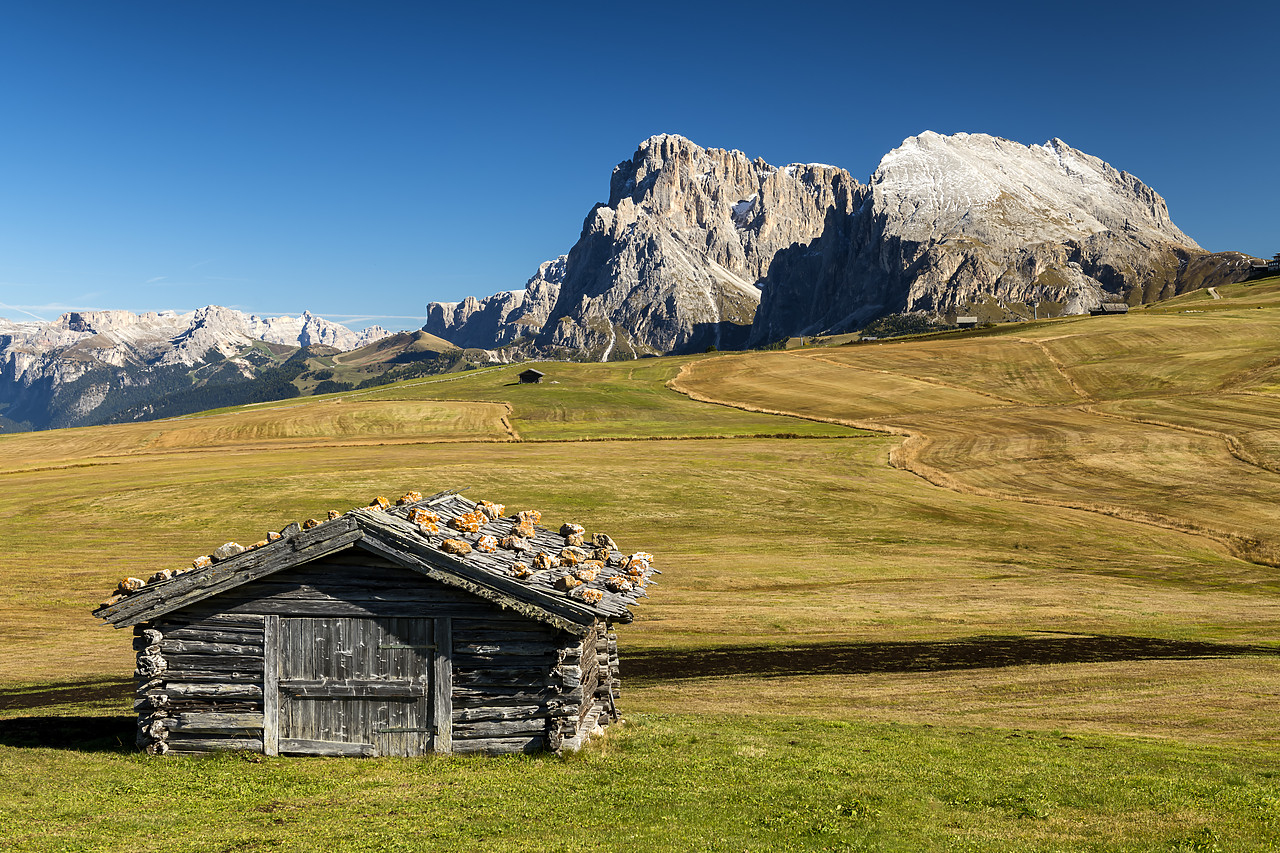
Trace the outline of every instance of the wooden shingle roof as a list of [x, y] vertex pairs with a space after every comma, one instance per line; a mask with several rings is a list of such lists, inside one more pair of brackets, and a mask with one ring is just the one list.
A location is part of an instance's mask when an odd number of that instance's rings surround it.
[[576, 634], [585, 633], [597, 619], [631, 622], [630, 608], [641, 596], [655, 573], [649, 553], [623, 554], [607, 535], [587, 536], [579, 525], [565, 525], [558, 532], [536, 525], [528, 513], [502, 517], [503, 506], [485, 502], [475, 503], [452, 491], [425, 498], [410, 494], [395, 506], [373, 505], [351, 511], [305, 529], [294, 523], [258, 545], [220, 560], [198, 559], [192, 569], [159, 573], [137, 591], [128, 591], [123, 581], [121, 593], [95, 610], [94, 615], [117, 627], [136, 625], [266, 576], [353, 546], [366, 549], [410, 570]]

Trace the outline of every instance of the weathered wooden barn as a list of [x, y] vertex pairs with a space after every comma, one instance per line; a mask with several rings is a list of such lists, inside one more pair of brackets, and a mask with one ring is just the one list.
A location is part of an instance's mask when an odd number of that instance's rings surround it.
[[540, 383], [546, 374], [536, 369], [530, 368], [518, 374], [518, 379], [521, 384], [533, 384]]
[[1103, 302], [1096, 307], [1090, 310], [1090, 314], [1094, 316], [1123, 315], [1129, 313], [1129, 305], [1125, 303], [1113, 302]]
[[528, 511], [504, 517], [504, 507], [446, 492], [425, 499], [413, 492], [392, 506], [380, 497], [372, 506], [289, 527], [246, 549], [232, 542], [180, 572], [161, 571], [146, 581], [130, 578], [94, 613], [114, 627], [134, 627], [140, 746], [156, 754], [238, 749], [275, 754], [369, 756], [575, 749], [618, 718], [619, 672], [614, 624], [625, 621], [654, 574], [648, 553], [623, 555], [611, 538], [568, 523], [557, 532], [538, 526], [539, 513]]

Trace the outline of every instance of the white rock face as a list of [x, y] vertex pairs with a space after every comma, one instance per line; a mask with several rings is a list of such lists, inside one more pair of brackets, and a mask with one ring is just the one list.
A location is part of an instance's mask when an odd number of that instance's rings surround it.
[[909, 138], [884, 158], [870, 180], [877, 209], [890, 220], [885, 233], [921, 242], [960, 234], [1009, 247], [1081, 239], [1101, 232], [1127, 229], [1155, 239], [1197, 249], [1201, 248], [1171, 223], [1164, 200], [1138, 179], [1055, 138], [1042, 145], [1028, 146], [984, 134], [941, 135], [928, 132]]
[[[49, 323], [0, 321], [0, 403], [22, 403], [24, 394], [52, 398], [60, 389], [90, 374], [111, 376], [121, 387], [146, 383], [145, 372], [151, 367], [194, 366], [205, 362], [211, 350], [230, 358], [256, 340], [301, 347], [319, 343], [347, 351], [385, 337], [388, 332], [376, 326], [357, 334], [342, 326], [306, 312], [300, 317], [261, 318], [218, 306], [207, 306], [191, 313], [155, 312], [136, 314], [126, 311], [70, 312]], [[81, 390], [70, 411], [83, 418], [106, 400], [110, 385], [95, 381]], [[241, 372], [253, 376], [253, 369], [246, 363]]]
[[881, 160], [856, 211], [833, 220], [822, 236], [808, 245], [779, 252], [770, 268], [750, 341], [757, 345], [790, 335], [849, 330], [882, 314], [907, 311], [948, 318], [983, 303], [1037, 304], [1054, 314], [1084, 313], [1110, 297], [1136, 303], [1165, 298], [1196, 287], [1235, 280], [1240, 269], [1233, 254], [1209, 255], [1171, 222], [1165, 201], [1142, 181], [1056, 139], [1032, 147], [983, 134], [941, 135], [929, 132], [910, 138]]
[[522, 290], [501, 292], [480, 301], [470, 296], [458, 303], [431, 302], [427, 307], [427, 321], [422, 330], [462, 347], [489, 349], [506, 345], [520, 339], [530, 339], [541, 331], [557, 299], [564, 274], [567, 257], [563, 255], [553, 260], [543, 262]]
[[531, 279], [524, 292], [501, 293], [483, 300], [431, 304], [425, 330], [464, 346], [492, 347], [533, 336], [538, 347], [567, 347], [604, 359], [738, 345], [745, 337], [759, 301], [758, 283], [777, 250], [821, 235], [830, 211], [849, 212], [859, 185], [844, 169], [818, 164], [795, 164], [780, 169], [736, 151], [703, 148], [678, 135], [662, 134], [643, 141], [631, 159], [618, 164], [612, 176], [609, 201], [594, 208], [586, 218], [580, 239], [570, 252]]
[[777, 168], [735, 150], [705, 149], [680, 136], [663, 134], [643, 141], [631, 159], [614, 168], [609, 203], [598, 206], [587, 216], [580, 239], [569, 254], [560, 297], [539, 340], [542, 344], [586, 350], [603, 359], [738, 345], [743, 340], [759, 301], [758, 283], [778, 249], [821, 235], [830, 211], [849, 212], [859, 185], [844, 169], [815, 164]]

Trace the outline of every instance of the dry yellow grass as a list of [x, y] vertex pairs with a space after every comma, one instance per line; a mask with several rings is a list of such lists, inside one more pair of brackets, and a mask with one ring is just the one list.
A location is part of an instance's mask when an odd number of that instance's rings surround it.
[[[894, 454], [894, 463], [938, 485], [978, 494], [1073, 507], [1210, 535], [1243, 557], [1280, 567], [1280, 477], [1274, 468], [1279, 397], [1263, 393], [1280, 361], [1280, 320], [1274, 311], [1234, 311], [1195, 315], [1137, 315], [1126, 318], [1080, 318], [1016, 328], [976, 341], [918, 341], [757, 356], [735, 355], [691, 364], [672, 386], [697, 398], [755, 410], [777, 411], [911, 436]], [[927, 383], [939, 389], [934, 400], [919, 389]]]
[[348, 400], [326, 398], [246, 407], [233, 411], [145, 423], [14, 434], [0, 436], [0, 470], [21, 470], [73, 462], [189, 450], [277, 448], [370, 443], [512, 440], [508, 407], [500, 403], [457, 401], [386, 401], [363, 398]]
[[[607, 365], [555, 365], [558, 386], [512, 386], [513, 367], [391, 387], [342, 401], [299, 401], [180, 421], [5, 437], [0, 443], [0, 577], [8, 594], [0, 603], [0, 682], [75, 679], [131, 671], [129, 637], [95, 624], [88, 612], [122, 576], [178, 566], [228, 540], [251, 541], [294, 520], [367, 503], [375, 494], [463, 486], [515, 508], [538, 508], [551, 522], [578, 521], [659, 556], [660, 583], [620, 635], [630, 654], [749, 657], [748, 649], [808, 645], [834, 658], [860, 643], [864, 659], [890, 659], [901, 644], [961, 644], [987, 663], [938, 673], [865, 667], [790, 676], [669, 672], [628, 692], [637, 709], [775, 710], [787, 713], [1104, 731], [1269, 744], [1271, 723], [1256, 710], [1276, 698], [1273, 655], [1222, 649], [1220, 663], [1138, 661], [1123, 650], [1153, 643], [1278, 644], [1280, 589], [1275, 570], [1233, 557], [1225, 531], [1256, 529], [1265, 540], [1274, 517], [1275, 475], [1232, 457], [1219, 431], [1266, 455], [1273, 429], [1262, 397], [1214, 391], [1242, 404], [1231, 410], [1191, 396], [1107, 399], [1075, 388], [1082, 337], [1104, 358], [1142, 360], [1121, 346], [1105, 356], [1105, 337], [1083, 320], [987, 338]], [[1053, 665], [999, 650], [1062, 634], [1120, 650], [1100, 661], [1070, 652]], [[1216, 367], [1212, 387], [1233, 389], [1268, 356], [1241, 346]], [[663, 387], [683, 367], [678, 385], [743, 407], [794, 412], [786, 418], [699, 403]], [[958, 487], [944, 490], [887, 463], [892, 454]], [[1164, 527], [1057, 506], [1072, 502], [1165, 523]], [[918, 436], [867, 435], [813, 420], [829, 419]], [[551, 441], [505, 442], [507, 404], [517, 434]], [[1202, 714], [1179, 706], [1198, 693], [1210, 697]], [[606, 437], [658, 437], [645, 443], [578, 440]], [[811, 432], [815, 438], [767, 439], [749, 436]], [[1180, 423], [1177, 429], [1137, 423], [1141, 417]]]

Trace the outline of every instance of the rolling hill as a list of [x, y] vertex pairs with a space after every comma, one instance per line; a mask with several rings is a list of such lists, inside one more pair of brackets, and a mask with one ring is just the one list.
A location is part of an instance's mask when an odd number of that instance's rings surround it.
[[[158, 831], [193, 850], [227, 837], [244, 846], [295, 845], [300, 836], [341, 846], [386, 845], [473, 802], [483, 837], [438, 835], [438, 849], [537, 849], [536, 816], [566, 817], [561, 802], [578, 803], [565, 842], [594, 850], [607, 826], [654, 850], [867, 848], [1029, 850], [1264, 849], [1276, 840], [1280, 741], [1272, 723], [1280, 665], [1277, 497], [1280, 487], [1280, 284], [1274, 280], [1202, 291], [1121, 317], [1078, 317], [882, 342], [594, 364], [550, 364], [543, 385], [520, 385], [510, 364], [166, 420], [0, 436], [0, 512], [7, 538], [0, 569], [8, 593], [0, 608], [0, 769], [0, 825], [23, 851], [89, 844], [124, 850]], [[663, 578], [621, 633], [624, 709], [634, 724], [573, 761], [322, 762], [217, 760], [156, 765], [100, 745], [48, 748], [58, 725], [129, 726], [130, 639], [97, 626], [88, 613], [121, 576], [177, 567], [229, 539], [252, 541], [287, 522], [367, 503], [375, 494], [461, 486], [561, 520], [587, 519], [656, 556]], [[214, 792], [183, 809], [145, 818], [108, 807], [116, 791], [134, 783]], [[77, 799], [25, 797], [31, 781], [80, 777]], [[684, 804], [663, 804], [655, 791], [675, 787]], [[43, 830], [9, 818], [36, 810]]]

